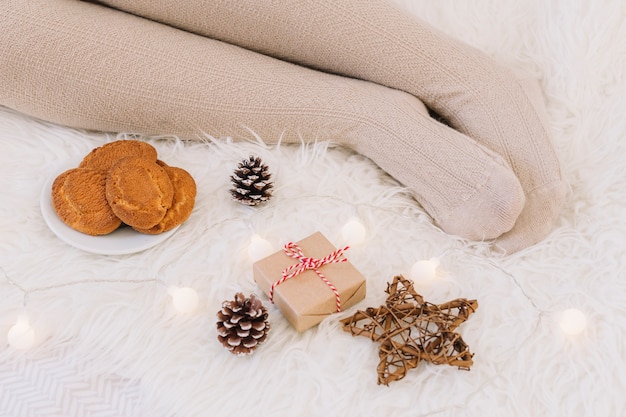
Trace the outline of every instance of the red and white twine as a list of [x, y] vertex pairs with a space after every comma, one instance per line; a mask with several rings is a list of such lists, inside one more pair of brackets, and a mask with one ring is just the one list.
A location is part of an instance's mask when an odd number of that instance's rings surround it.
[[324, 275], [320, 270], [321, 267], [328, 264], [346, 262], [349, 260], [343, 256], [345, 251], [349, 249], [349, 246], [334, 251], [325, 257], [320, 259], [313, 258], [304, 256], [302, 249], [296, 243], [290, 242], [284, 245], [283, 249], [286, 255], [298, 260], [299, 262], [288, 267], [282, 272], [282, 277], [271, 285], [269, 295], [269, 299], [273, 304], [273, 294], [276, 287], [286, 281], [302, 273], [307, 270], [314, 270], [319, 277], [331, 290], [335, 295], [337, 312], [341, 312], [341, 301], [339, 292], [336, 288]]

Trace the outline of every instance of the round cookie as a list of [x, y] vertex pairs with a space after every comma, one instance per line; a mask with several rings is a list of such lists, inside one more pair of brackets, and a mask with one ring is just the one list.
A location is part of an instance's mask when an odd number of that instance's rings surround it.
[[140, 157], [154, 161], [157, 161], [157, 151], [153, 146], [146, 142], [135, 140], [119, 140], [117, 141], [108, 143], [104, 145], [94, 149], [84, 157], [79, 166], [82, 168], [91, 168], [101, 170], [106, 172], [119, 160], [125, 157]]
[[149, 229], [161, 221], [172, 204], [174, 192], [172, 184], [165, 170], [153, 160], [137, 157], [126, 157], [116, 162], [107, 173], [106, 182], [106, 198], [114, 213], [125, 223], [130, 226], [143, 229]]
[[150, 229], [133, 228], [139, 232], [149, 234], [159, 234], [170, 230], [181, 224], [189, 218], [194, 207], [197, 189], [195, 181], [191, 175], [184, 169], [160, 164], [164, 169], [168, 175], [172, 183], [174, 190], [174, 195], [172, 204], [161, 221]]
[[58, 217], [66, 224], [73, 229], [86, 234], [95, 236], [108, 234], [114, 231], [121, 225], [121, 221], [113, 212], [106, 199], [106, 175], [101, 171], [85, 168], [73, 168], [60, 174], [54, 181], [52, 185], [52, 205]]

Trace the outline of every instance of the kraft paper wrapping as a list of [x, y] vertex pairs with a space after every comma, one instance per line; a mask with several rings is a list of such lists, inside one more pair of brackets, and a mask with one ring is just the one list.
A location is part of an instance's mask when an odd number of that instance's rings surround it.
[[[273, 300], [282, 313], [299, 333], [316, 325], [324, 319], [337, 311], [335, 295], [331, 290], [320, 278], [314, 270], [308, 270], [280, 284], [274, 289]], [[320, 270], [336, 288], [340, 295], [342, 312], [364, 299], [366, 292], [366, 285], [365, 278], [349, 261], [320, 266]], [[253, 268], [254, 279], [261, 290], [268, 296], [273, 283], [281, 279], [284, 270], [299, 261], [288, 256], [281, 250], [254, 263]], [[323, 258], [337, 249], [319, 231], [297, 243], [306, 257]]]

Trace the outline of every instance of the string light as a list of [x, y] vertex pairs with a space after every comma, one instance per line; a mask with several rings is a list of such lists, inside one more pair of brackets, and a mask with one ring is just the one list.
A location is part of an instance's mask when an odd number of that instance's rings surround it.
[[25, 350], [29, 349], [33, 346], [35, 337], [34, 329], [30, 325], [29, 321], [25, 316], [21, 316], [13, 326], [9, 329], [7, 337], [10, 346], [17, 350]]
[[[166, 285], [163, 281], [157, 278], [140, 280], [132, 279], [89, 279], [58, 284], [34, 288], [28, 290], [10, 278], [4, 269], [0, 265], [0, 270], [9, 284], [18, 289], [23, 295], [23, 308], [27, 307], [28, 296], [33, 293], [66, 287], [93, 283], [97, 284], [110, 283], [136, 284], [155, 283]], [[35, 339], [35, 330], [31, 325], [26, 315], [21, 315], [7, 333], [7, 339], [9, 346], [16, 350], [28, 350], [34, 345]], [[174, 307], [179, 313], [190, 313], [196, 310], [199, 304], [199, 300], [198, 293], [193, 288], [187, 287], [171, 287], [167, 289], [171, 296]]]
[[248, 255], [251, 261], [255, 262], [270, 255], [274, 252], [273, 248], [270, 242], [262, 238], [258, 235], [254, 234], [251, 238], [248, 248]]
[[414, 263], [411, 268], [409, 275], [414, 282], [418, 284], [430, 284], [436, 277], [438, 267], [440, 263], [439, 258], [432, 258], [428, 260], [421, 260]]
[[341, 231], [342, 236], [346, 243], [351, 246], [355, 246], [360, 244], [364, 242], [367, 235], [367, 231], [365, 227], [357, 217], [351, 217], [343, 227]]
[[199, 299], [198, 294], [193, 288], [187, 287], [170, 287], [168, 291], [172, 298], [172, 302], [174, 307], [177, 311], [181, 313], [186, 314], [194, 312], [197, 308], [199, 303]]
[[572, 336], [576, 336], [580, 334], [586, 329], [587, 325], [587, 321], [586, 317], [583, 312], [574, 308], [570, 308], [563, 311], [559, 314], [559, 326], [564, 334]]
[[[35, 331], [26, 316], [20, 316], [15, 324], [9, 329], [7, 337], [8, 343], [14, 350], [29, 350], [34, 345], [36, 338]], [[192, 287], [169, 287], [168, 292], [171, 297], [171, 301], [176, 311], [182, 314], [195, 312], [199, 305], [199, 295]], [[79, 284], [94, 283], [141, 283], [156, 282], [165, 285], [160, 279], [132, 280], [86, 280], [30, 289], [27, 290], [9, 278], [0, 265], [0, 272], [3, 272], [7, 281], [24, 294], [24, 308], [30, 293]], [[579, 310], [573, 308], [562, 311], [559, 315], [559, 325], [564, 334], [575, 336], [582, 333], [587, 328], [587, 320], [584, 314]], [[437, 276], [437, 269], [440, 264], [439, 257], [417, 261], [412, 265], [409, 276], [416, 284], [429, 285]], [[355, 246], [365, 242], [367, 235], [367, 230], [363, 223], [356, 217], [350, 217], [341, 230], [342, 238], [351, 246]], [[274, 250], [273, 245], [267, 240], [254, 233], [251, 237], [247, 252], [250, 260], [254, 262], [272, 254]], [[526, 294], [517, 282], [514, 276], [492, 263], [488, 262], [492, 266], [498, 268], [511, 277], [513, 281], [536, 308], [531, 298]], [[222, 224], [227, 221], [239, 221], [239, 218], [232, 217], [210, 227]], [[398, 214], [390, 210], [381, 209], [393, 214]], [[401, 217], [408, 217], [403, 213]]]

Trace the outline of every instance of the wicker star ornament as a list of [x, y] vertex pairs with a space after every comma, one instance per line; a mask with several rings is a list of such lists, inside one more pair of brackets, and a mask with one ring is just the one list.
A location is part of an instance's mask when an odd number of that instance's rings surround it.
[[342, 320], [343, 329], [354, 336], [361, 335], [380, 343], [379, 353], [380, 361], [378, 367], [378, 383], [386, 385], [393, 381], [402, 379], [410, 369], [415, 368], [423, 360], [436, 364], [447, 364], [468, 370], [473, 363], [473, 354], [469, 352], [469, 347], [454, 330], [470, 316], [478, 307], [477, 300], [457, 299], [438, 305], [427, 302], [414, 290], [412, 282], [400, 275], [395, 277], [386, 290], [388, 296], [385, 304], [377, 308], [368, 308], [364, 311], [357, 311], [353, 316]]

